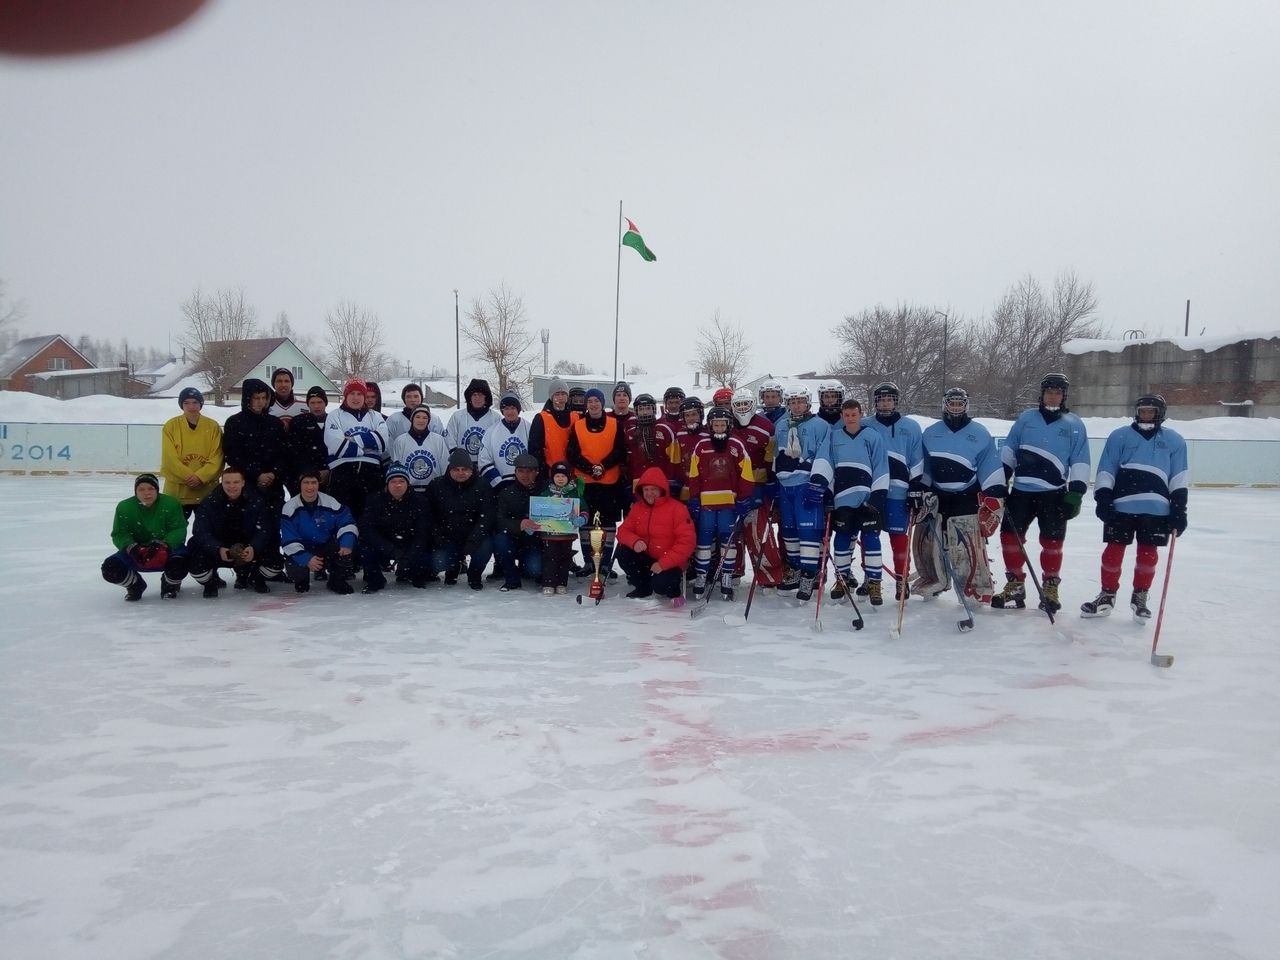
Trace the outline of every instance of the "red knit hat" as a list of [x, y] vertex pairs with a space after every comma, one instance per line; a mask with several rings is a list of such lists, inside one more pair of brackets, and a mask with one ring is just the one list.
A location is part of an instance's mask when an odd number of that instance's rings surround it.
[[366, 395], [368, 391], [367, 383], [359, 378], [351, 378], [345, 383], [342, 394], [344, 402], [349, 394], [353, 392], [359, 392]]

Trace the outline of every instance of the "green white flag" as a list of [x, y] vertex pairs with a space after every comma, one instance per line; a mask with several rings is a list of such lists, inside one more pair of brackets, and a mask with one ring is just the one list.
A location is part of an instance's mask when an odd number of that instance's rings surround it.
[[621, 243], [634, 249], [640, 254], [645, 261], [656, 261], [656, 256], [645, 243], [635, 224], [627, 217], [628, 229], [622, 237]]

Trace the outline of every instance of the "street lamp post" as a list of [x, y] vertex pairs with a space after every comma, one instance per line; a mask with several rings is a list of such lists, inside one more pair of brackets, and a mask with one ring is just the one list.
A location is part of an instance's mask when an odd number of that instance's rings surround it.
[[948, 325], [949, 317], [947, 313], [935, 310], [935, 315], [943, 317], [942, 369], [942, 386], [944, 393], [948, 389], [946, 376], [947, 364], [947, 357]]
[[455, 407], [461, 408], [460, 361], [460, 331], [458, 290], [455, 288], [453, 292], [455, 296], [455, 368], [456, 383], [455, 390], [456, 394]]

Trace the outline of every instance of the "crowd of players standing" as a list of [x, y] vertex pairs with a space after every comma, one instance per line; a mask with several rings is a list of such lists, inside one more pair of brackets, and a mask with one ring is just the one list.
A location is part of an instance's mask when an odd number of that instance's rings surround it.
[[[191, 387], [179, 394], [181, 414], [164, 425], [160, 477], [144, 473], [117, 510], [103, 576], [138, 601], [146, 588], [145, 571], [161, 571], [161, 596], [176, 599], [187, 574], [213, 599], [226, 585], [217, 570], [230, 568], [237, 587], [265, 594], [274, 580], [306, 593], [315, 580], [344, 595], [360, 570], [365, 594], [385, 589], [388, 573], [418, 588], [440, 580], [481, 590], [491, 558], [503, 592], [539, 583], [544, 594], [566, 593], [568, 577], [593, 565], [591, 527], [596, 529], [605, 579], [616, 579], [615, 558], [630, 584], [629, 597], [702, 597], [709, 589], [732, 601], [749, 557], [756, 582], [807, 602], [818, 589], [829, 556], [836, 573], [833, 598], [855, 589], [878, 607], [886, 574], [880, 534], [888, 532], [895, 599], [955, 590], [998, 609], [1026, 606], [1025, 536], [1034, 521], [1039, 529], [1042, 608], [1058, 610], [1062, 549], [1068, 523], [1079, 514], [1092, 468], [1084, 425], [1067, 407], [1068, 379], [1054, 372], [1041, 379], [1039, 403], [1018, 417], [999, 452], [989, 432], [969, 416], [965, 390], [947, 390], [940, 420], [925, 429], [899, 412], [899, 388], [885, 381], [871, 391], [869, 411], [836, 380], [820, 383], [816, 411], [808, 387], [767, 380], [757, 393], [720, 389], [709, 407], [673, 386], [658, 400], [618, 382], [607, 411], [603, 393], [553, 381], [547, 403], [527, 421], [513, 392], [494, 400], [487, 381], [473, 379], [447, 425], [437, 422], [414, 383], [402, 390], [402, 408], [384, 416], [378, 385], [350, 379], [335, 411], [320, 386], [297, 398], [289, 370], [279, 369], [271, 381], [245, 380], [241, 408], [222, 428], [202, 414], [203, 396]], [[1098, 465], [1093, 501], [1104, 526], [1100, 593], [1081, 608], [1083, 616], [1105, 616], [1114, 608], [1126, 545], [1138, 540], [1130, 609], [1144, 619], [1159, 546], [1186, 529], [1188, 477], [1185, 442], [1165, 424], [1166, 404], [1159, 395], [1136, 400], [1134, 422], [1110, 434]], [[577, 497], [581, 561], [574, 562], [572, 534], [543, 534], [529, 515], [532, 496]], [[994, 589], [985, 541], [998, 532], [1006, 573], [1003, 590]], [[852, 569], [860, 544], [862, 584]]]

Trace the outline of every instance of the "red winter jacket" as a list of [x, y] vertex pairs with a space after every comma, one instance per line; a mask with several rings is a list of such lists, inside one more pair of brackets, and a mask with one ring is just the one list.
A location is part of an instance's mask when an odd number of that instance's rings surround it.
[[649, 467], [639, 478], [640, 487], [653, 485], [662, 491], [652, 507], [642, 497], [633, 504], [629, 513], [617, 531], [617, 542], [633, 549], [636, 542], [641, 539], [645, 544], [645, 553], [659, 563], [663, 570], [682, 568], [688, 564], [696, 543], [695, 530], [687, 508], [667, 495], [667, 478], [659, 467]]

